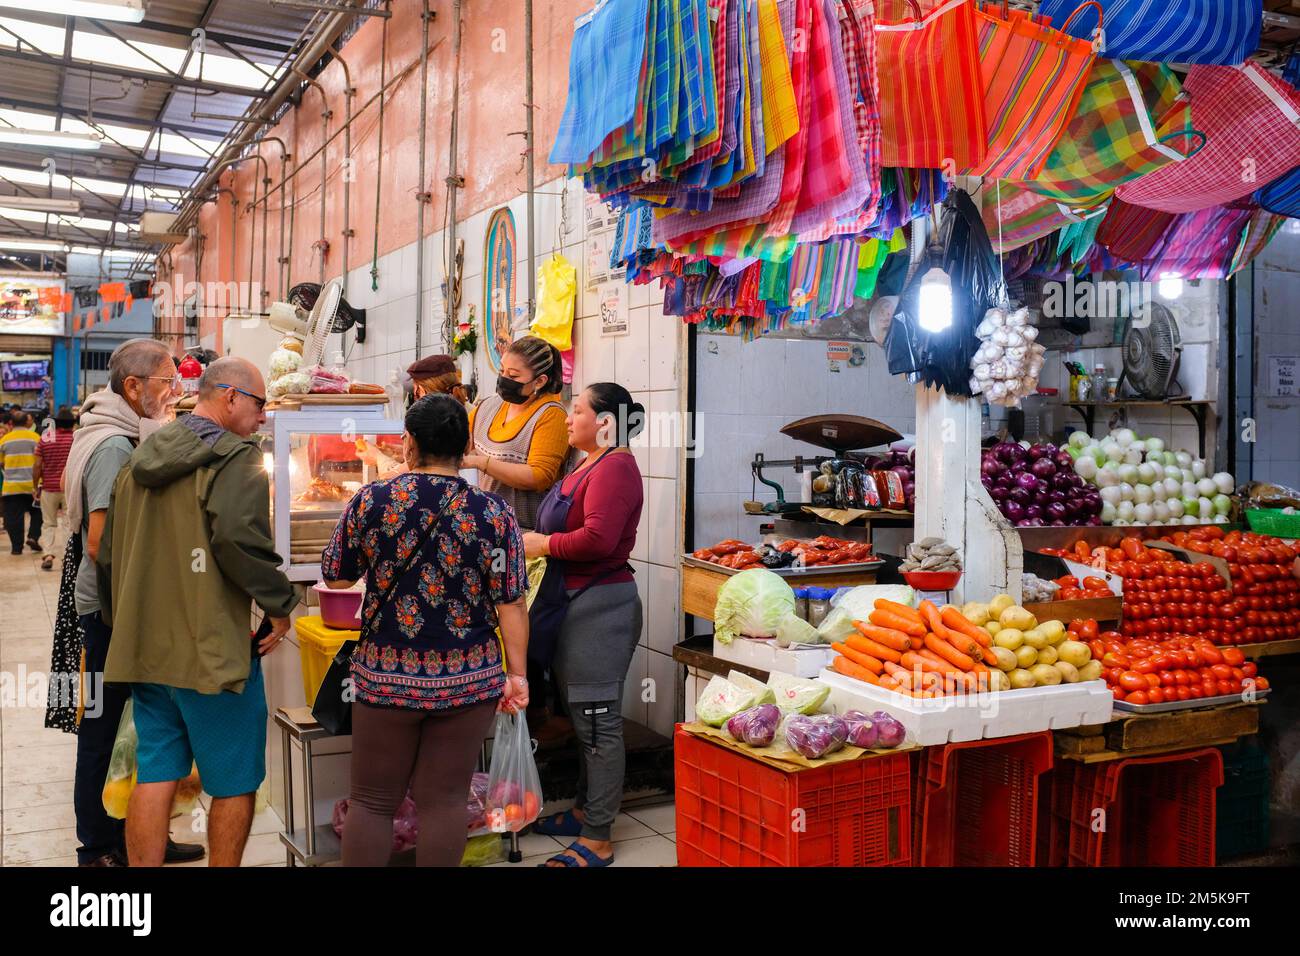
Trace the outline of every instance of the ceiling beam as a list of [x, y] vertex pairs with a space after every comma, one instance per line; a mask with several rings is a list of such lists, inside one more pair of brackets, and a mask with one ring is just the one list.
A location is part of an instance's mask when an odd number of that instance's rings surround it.
[[[231, 45], [260, 50], [282, 55], [293, 50], [293, 45], [249, 36], [245, 36], [222, 31], [215, 31], [205, 28], [209, 40], [224, 45]], [[145, 30], [173, 36], [185, 37], [186, 42], [191, 38], [191, 27], [155, 22], [146, 21], [135, 24], [129, 24], [130, 31]]]
[[[188, 78], [175, 73], [158, 73], [135, 69], [114, 64], [97, 62], [92, 64], [76, 61], [68, 66], [68, 72], [135, 79], [160, 85], [247, 97], [257, 99], [267, 97], [267, 93], [227, 84]], [[60, 66], [62, 61], [41, 51], [28, 53], [6, 48], [0, 48], [0, 58], [28, 65]]]
[[[47, 114], [51, 113], [50, 104], [14, 99], [0, 91], [0, 105], [28, 112]], [[94, 114], [97, 121], [141, 129], [148, 129], [140, 116], [127, 116], [107, 113], [96, 108]], [[180, 123], [174, 123], [169, 120], [166, 125], [175, 131], [210, 137], [221, 137], [223, 130]]]

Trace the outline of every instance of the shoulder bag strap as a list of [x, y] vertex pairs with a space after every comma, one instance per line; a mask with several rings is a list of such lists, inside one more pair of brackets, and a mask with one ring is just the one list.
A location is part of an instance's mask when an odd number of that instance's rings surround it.
[[374, 613], [369, 619], [363, 622], [360, 634], [364, 637], [370, 627], [383, 611], [399, 583], [410, 569], [437, 528], [442, 518], [457, 500], [466, 495], [466, 489], [462, 487], [433, 519], [402, 566], [395, 574], [389, 586], [381, 596]]

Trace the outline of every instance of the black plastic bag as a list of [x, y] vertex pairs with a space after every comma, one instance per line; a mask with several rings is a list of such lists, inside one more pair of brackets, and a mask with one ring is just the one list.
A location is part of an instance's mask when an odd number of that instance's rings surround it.
[[977, 208], [965, 192], [953, 189], [945, 202], [939, 237], [943, 249], [942, 264], [952, 281], [952, 325], [939, 332], [928, 332], [920, 327], [918, 306], [921, 281], [930, 264], [923, 263], [902, 294], [884, 343], [889, 371], [946, 391], [951, 395], [970, 396], [971, 359], [981, 345], [974, 331], [988, 309], [1004, 299], [1005, 290], [999, 265]]

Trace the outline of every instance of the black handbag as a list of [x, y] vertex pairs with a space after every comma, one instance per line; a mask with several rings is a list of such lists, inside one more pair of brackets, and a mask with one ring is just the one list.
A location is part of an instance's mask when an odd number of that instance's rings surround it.
[[[351, 686], [351, 657], [360, 640], [347, 640], [340, 648], [332, 660], [317, 692], [312, 710], [313, 717], [321, 727], [334, 736], [351, 735], [353, 692]], [[400, 581], [410, 569], [437, 528], [443, 516], [464, 493], [463, 489], [457, 493], [432, 522], [375, 606], [374, 613], [363, 621], [360, 633], [362, 640], [384, 609]]]

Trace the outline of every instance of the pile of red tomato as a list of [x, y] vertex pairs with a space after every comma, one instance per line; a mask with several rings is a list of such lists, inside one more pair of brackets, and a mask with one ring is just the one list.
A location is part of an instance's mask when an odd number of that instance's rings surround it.
[[1217, 647], [1209, 640], [1182, 635], [1160, 642], [1139, 638], [1128, 638], [1116, 631], [1099, 632], [1096, 620], [1075, 620], [1067, 629], [1090, 646], [1094, 658], [1102, 661], [1102, 674], [1116, 699], [1139, 705], [1239, 695], [1251, 687], [1258, 691], [1269, 689], [1268, 679], [1258, 676], [1256, 665], [1246, 660], [1242, 651], [1234, 647]]
[[1081, 579], [1071, 575], [1066, 575], [1055, 579], [1055, 583], [1059, 585], [1060, 589], [1056, 596], [1056, 600], [1073, 600], [1114, 597], [1105, 579], [1094, 576], [1086, 576]]
[[1234, 600], [1227, 583], [1210, 563], [1190, 564], [1174, 560], [1144, 563], [1122, 562], [1113, 570], [1124, 577], [1123, 621], [1120, 628], [1125, 638], [1151, 638], [1157, 641], [1184, 635], [1206, 639], [1215, 644], [1228, 645], [1247, 642], [1240, 627], [1238, 602]]

